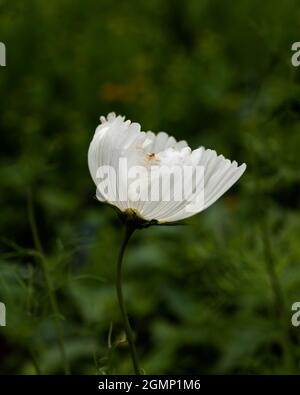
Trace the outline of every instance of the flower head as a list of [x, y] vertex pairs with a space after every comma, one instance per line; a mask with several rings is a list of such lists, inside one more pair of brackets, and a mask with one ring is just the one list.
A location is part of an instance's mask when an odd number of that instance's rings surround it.
[[107, 117], [101, 117], [101, 123], [96, 130], [88, 151], [88, 162], [90, 173], [97, 187], [96, 195], [99, 201], [108, 203], [116, 207], [125, 215], [139, 218], [143, 224], [162, 223], [169, 223], [187, 218], [207, 208], [223, 195], [241, 176], [247, 168], [245, 164], [238, 166], [237, 162], [226, 159], [223, 155], [219, 155], [213, 150], [202, 147], [192, 150], [185, 141], [177, 141], [163, 131], [156, 135], [150, 131], [146, 132], [141, 131], [141, 126], [111, 112]]

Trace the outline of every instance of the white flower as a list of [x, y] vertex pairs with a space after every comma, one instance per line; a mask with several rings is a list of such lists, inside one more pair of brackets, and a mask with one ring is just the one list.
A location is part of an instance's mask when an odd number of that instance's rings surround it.
[[[158, 223], [167, 223], [184, 219], [207, 208], [223, 195], [241, 176], [247, 168], [245, 164], [238, 166], [237, 162], [226, 159], [223, 155], [219, 155], [213, 150], [202, 147], [192, 151], [185, 141], [177, 142], [174, 137], [168, 136], [165, 132], [161, 132], [156, 135], [150, 131], [142, 132], [139, 123], [132, 123], [124, 117], [110, 113], [106, 118], [101, 116], [101, 123], [97, 128], [89, 147], [88, 156], [88, 162], [90, 173], [97, 187], [97, 196], [98, 200], [114, 205], [123, 213], [132, 213], [146, 221], [154, 221]], [[181, 198], [175, 199], [170, 196], [178, 191], [176, 180], [183, 181], [177, 172], [172, 182], [157, 194], [155, 199], [151, 198], [151, 193], [156, 192], [162, 181], [167, 169], [185, 170], [189, 167], [193, 169], [184, 179], [181, 189], [185, 186], [191, 186], [189, 195], [181, 194]], [[203, 169], [203, 173], [198, 174], [195, 181], [196, 168]], [[102, 179], [106, 175], [106, 189], [104, 191]], [[156, 168], [157, 171], [154, 176], [150, 176], [150, 172]], [[152, 187], [152, 192], [146, 194]], [[138, 183], [135, 177], [139, 177]], [[194, 208], [188, 210], [188, 206]]]

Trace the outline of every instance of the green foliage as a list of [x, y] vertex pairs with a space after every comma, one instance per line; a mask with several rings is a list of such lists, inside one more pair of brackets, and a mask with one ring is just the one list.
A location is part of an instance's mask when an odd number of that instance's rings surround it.
[[[7, 305], [7, 326], [0, 328], [0, 373], [63, 373], [63, 363], [57, 342], [56, 318], [63, 330], [65, 347], [72, 373], [88, 374], [125, 373], [132, 370], [115, 294], [115, 261], [121, 238], [120, 225], [113, 211], [95, 200], [95, 188], [87, 169], [87, 149], [100, 115], [115, 111], [141, 123], [144, 130], [163, 130], [189, 141], [193, 147], [204, 145], [248, 165], [248, 169], [238, 184], [211, 208], [190, 220], [188, 226], [150, 228], [136, 232], [128, 251], [124, 268], [124, 291], [143, 369], [148, 373], [299, 373], [299, 329], [290, 326], [291, 304], [300, 300], [300, 215], [299, 211], [300, 85], [300, 70], [291, 65], [291, 44], [299, 39], [299, 11], [296, 1], [237, 1], [160, 0], [115, 2], [111, 0], [17, 1], [0, 0], [0, 39], [7, 47], [7, 67], [0, 68], [1, 192], [1, 211], [0, 300]], [[54, 318], [41, 264], [41, 256], [34, 242], [28, 215], [28, 191], [32, 191], [37, 225], [60, 314]]]

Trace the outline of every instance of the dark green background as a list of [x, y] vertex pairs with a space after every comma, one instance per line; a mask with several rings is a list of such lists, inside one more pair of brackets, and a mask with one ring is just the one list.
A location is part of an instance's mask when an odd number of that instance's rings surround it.
[[[87, 150], [100, 116], [114, 111], [142, 124], [142, 130], [164, 130], [180, 139], [185, 138], [193, 148], [203, 145], [247, 165], [247, 171], [235, 186], [212, 207], [188, 221], [189, 226], [155, 227], [136, 233], [128, 251], [125, 267], [125, 294], [143, 368], [148, 373], [299, 373], [299, 351], [300, 329], [291, 326], [291, 304], [300, 300], [300, 216], [299, 212], [300, 86], [300, 69], [291, 65], [291, 43], [300, 40], [300, 9], [296, 1], [151, 0], [147, 1], [78, 0], [20, 1], [0, 0], [0, 39], [7, 47], [7, 67], [0, 67], [1, 193], [1, 213], [0, 300], [7, 305], [7, 327], [0, 327], [0, 373], [63, 373], [62, 361], [58, 350], [53, 316], [39, 260], [36, 255], [28, 218], [29, 194], [33, 197], [39, 231], [59, 305], [66, 349], [73, 373], [126, 373], [132, 371], [127, 346], [121, 343], [124, 336], [114, 289], [115, 263], [122, 230], [113, 210], [95, 201], [95, 188], [87, 169]], [[110, 329], [113, 346], [109, 349], [107, 340]]]

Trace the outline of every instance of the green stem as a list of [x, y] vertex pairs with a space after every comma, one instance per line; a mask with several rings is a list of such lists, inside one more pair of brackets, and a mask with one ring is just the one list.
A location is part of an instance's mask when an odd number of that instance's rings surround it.
[[125, 250], [129, 240], [135, 229], [135, 228], [127, 224], [126, 229], [125, 236], [122, 243], [119, 254], [117, 264], [117, 270], [116, 287], [119, 305], [126, 334], [126, 336], [128, 343], [131, 357], [135, 374], [140, 376], [141, 372], [139, 365], [136, 349], [134, 342], [134, 336], [130, 324], [128, 317], [123, 295], [122, 286], [122, 264]]
[[54, 322], [56, 330], [57, 335], [57, 339], [58, 345], [63, 363], [64, 371], [66, 375], [70, 374], [70, 370], [64, 344], [64, 337], [63, 332], [60, 321], [60, 314], [58, 306], [57, 301], [56, 295], [54, 290], [49, 271], [47, 259], [46, 259], [40, 239], [36, 222], [33, 201], [31, 191], [28, 191], [28, 214], [30, 227], [34, 243], [36, 249], [39, 253], [40, 261], [45, 281], [50, 304], [54, 318]]
[[260, 223], [263, 244], [264, 250], [265, 260], [267, 271], [270, 281], [271, 287], [273, 293], [275, 310], [277, 316], [282, 330], [282, 342], [284, 351], [285, 365], [287, 366], [287, 370], [291, 373], [294, 369], [293, 352], [294, 354], [289, 333], [289, 328], [286, 323], [289, 322], [286, 312], [286, 306], [283, 291], [276, 271], [273, 253], [271, 243], [268, 226], [266, 220], [263, 216]]
[[274, 257], [273, 256], [269, 231], [267, 224], [265, 219], [263, 218], [260, 223], [264, 252], [267, 271], [269, 276], [270, 282], [274, 297], [274, 304], [276, 309], [276, 313], [281, 316], [285, 310], [285, 305], [283, 292], [281, 286], [275, 267]]

